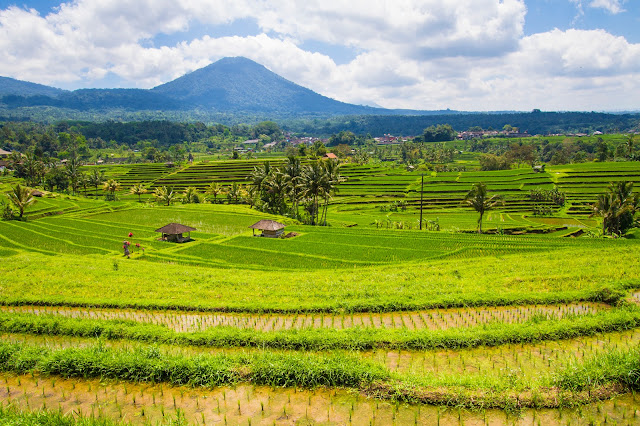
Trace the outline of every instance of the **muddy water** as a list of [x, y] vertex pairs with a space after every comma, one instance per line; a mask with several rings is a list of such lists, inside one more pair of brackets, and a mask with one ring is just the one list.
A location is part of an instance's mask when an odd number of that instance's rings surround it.
[[547, 319], [563, 318], [568, 316], [592, 314], [608, 308], [608, 305], [591, 303], [572, 303], [561, 305], [550, 305], [464, 308], [420, 311], [414, 312], [339, 314], [297, 314], [291, 315], [269, 314], [233, 314], [117, 309], [50, 307], [23, 306], [15, 307], [1, 307], [1, 311], [10, 312], [56, 315], [66, 317], [88, 319], [124, 319], [166, 326], [178, 332], [201, 331], [214, 326], [228, 326], [268, 331], [287, 329], [298, 329], [308, 327], [342, 328], [358, 327], [424, 329], [445, 329], [457, 327], [469, 327], [497, 322], [516, 323], [527, 321], [534, 318]]
[[[640, 329], [609, 333], [572, 339], [539, 342], [532, 344], [511, 344], [494, 347], [483, 347], [468, 349], [412, 351], [382, 350], [354, 352], [362, 357], [383, 365], [392, 371], [419, 377], [445, 377], [449, 375], [463, 376], [472, 379], [476, 377], [488, 377], [500, 381], [506, 376], [518, 383], [527, 385], [547, 379], [554, 372], [586, 357], [590, 357], [609, 349], [615, 348], [624, 349], [640, 345]], [[40, 336], [17, 334], [0, 334], [0, 340], [46, 346], [52, 349], [87, 346], [96, 344], [97, 339], [60, 336]], [[243, 348], [222, 348], [190, 347], [171, 345], [157, 345], [162, 352], [174, 355], [187, 355], [245, 352], [263, 351], [263, 349]], [[101, 341], [105, 346], [123, 349], [132, 349], [148, 345], [143, 342], [126, 341]], [[288, 352], [280, 351], [269, 350], [273, 352]]]
[[25, 410], [59, 410], [70, 416], [92, 416], [139, 424], [167, 422], [180, 416], [190, 424], [249, 424], [306, 425], [317, 424], [392, 425], [437, 425], [485, 425], [520, 424], [524, 425], [571, 424], [602, 424], [607, 423], [625, 425], [638, 424], [640, 398], [632, 394], [577, 409], [527, 410], [517, 413], [510, 413], [500, 410], [472, 411], [424, 405], [396, 404], [369, 399], [357, 393], [331, 389], [299, 390], [288, 388], [272, 388], [247, 385], [210, 389], [110, 382], [95, 380], [73, 380], [25, 375], [17, 376], [0, 374], [0, 400], [5, 405], [11, 404]]

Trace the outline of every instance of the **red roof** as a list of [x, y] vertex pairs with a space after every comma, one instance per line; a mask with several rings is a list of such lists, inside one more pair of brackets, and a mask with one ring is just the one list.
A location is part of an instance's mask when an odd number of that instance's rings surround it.
[[329, 152], [330, 153], [326, 153], [324, 157], [326, 158], [333, 159], [338, 159], [338, 156], [337, 158], [336, 154]]

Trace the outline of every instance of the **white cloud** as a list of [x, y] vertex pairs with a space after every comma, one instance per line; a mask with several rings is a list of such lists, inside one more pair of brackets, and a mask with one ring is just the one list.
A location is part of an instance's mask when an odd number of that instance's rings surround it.
[[595, 8], [599, 8], [604, 9], [613, 14], [617, 14], [625, 11], [622, 4], [626, 2], [626, 0], [593, 0], [589, 3], [589, 7]]
[[[561, 109], [597, 109], [616, 108], [615, 100], [640, 90], [640, 46], [604, 31], [556, 30], [524, 37], [523, 30], [526, 8], [523, 0], [395, 0], [367, 1], [309, 0], [305, 2], [286, 0], [272, 3], [262, 0], [211, 1], [201, 0], [153, 0], [101, 2], [79, 0], [62, 5], [48, 16], [41, 16], [35, 11], [12, 7], [0, 11], [0, 47], [4, 55], [0, 65], [0, 74], [45, 84], [89, 85], [112, 74], [129, 82], [131, 86], [148, 88], [173, 79], [226, 56], [245, 56], [258, 62], [286, 78], [323, 94], [346, 102], [375, 104], [395, 108], [430, 109], [448, 108], [478, 110], [548, 108]], [[149, 41], [157, 35], [186, 31], [194, 22], [212, 25], [229, 24], [238, 19], [252, 19], [264, 33], [258, 35], [218, 37], [212, 35], [156, 48]], [[354, 48], [359, 54], [350, 62], [338, 66], [328, 55], [306, 51], [301, 46], [307, 40]], [[614, 14], [623, 7], [621, 1], [592, 0], [588, 6], [605, 8]]]

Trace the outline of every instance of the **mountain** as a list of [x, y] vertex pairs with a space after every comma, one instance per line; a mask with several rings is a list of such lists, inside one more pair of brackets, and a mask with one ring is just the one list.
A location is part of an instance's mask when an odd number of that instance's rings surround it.
[[0, 77], [0, 97], [11, 95], [26, 97], [38, 96], [55, 97], [65, 92], [64, 90], [39, 84], [28, 82], [6, 77]]
[[185, 105], [196, 105], [215, 109], [219, 111], [269, 112], [350, 114], [368, 114], [384, 112], [384, 109], [361, 106], [344, 103], [328, 98], [296, 84], [270, 71], [262, 65], [243, 57], [224, 58], [212, 64], [152, 89], [154, 93], [162, 94], [174, 99], [182, 101]]
[[54, 107], [85, 111], [89, 110], [102, 111], [121, 109], [129, 111], [201, 111], [217, 113], [272, 114], [279, 116], [315, 116], [387, 114], [394, 113], [390, 110], [349, 104], [330, 99], [285, 79], [253, 61], [242, 57], [222, 59], [205, 67], [149, 90], [135, 89], [84, 89], [68, 91], [4, 77], [0, 77], [0, 102], [10, 109], [38, 106]]

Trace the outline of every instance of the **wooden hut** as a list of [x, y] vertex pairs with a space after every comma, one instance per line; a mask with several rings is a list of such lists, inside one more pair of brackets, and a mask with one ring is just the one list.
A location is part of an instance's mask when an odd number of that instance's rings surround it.
[[282, 236], [285, 226], [284, 224], [277, 222], [273, 220], [264, 220], [264, 219], [248, 227], [253, 229], [253, 235], [255, 236], [255, 229], [262, 231], [262, 233], [258, 236], [276, 238]]
[[[190, 236], [190, 232], [197, 230], [191, 227], [180, 224], [174, 223], [170, 223], [154, 231], [162, 234], [161, 239], [165, 241], [175, 242], [180, 243], [186, 242], [191, 240]], [[186, 237], [183, 236], [183, 233], [187, 233]]]

